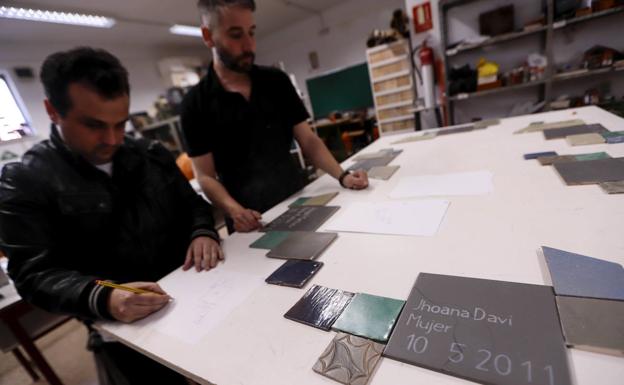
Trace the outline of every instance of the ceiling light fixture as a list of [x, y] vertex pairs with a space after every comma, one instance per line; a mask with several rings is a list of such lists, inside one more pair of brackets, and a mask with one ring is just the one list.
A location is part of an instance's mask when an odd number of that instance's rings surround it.
[[202, 35], [201, 28], [192, 26], [184, 25], [174, 25], [169, 29], [170, 33], [180, 35], [198, 37], [202, 37]]
[[75, 13], [23, 8], [0, 6], [0, 18], [23, 20], [63, 24], [75, 25], [102, 28], [112, 28], [116, 23], [115, 19], [103, 16]]

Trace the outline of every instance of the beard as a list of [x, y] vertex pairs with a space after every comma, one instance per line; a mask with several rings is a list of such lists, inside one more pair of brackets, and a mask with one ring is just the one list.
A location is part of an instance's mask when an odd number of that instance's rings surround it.
[[[255, 57], [254, 52], [249, 51], [245, 52], [238, 56], [233, 55], [224, 47], [216, 43], [215, 47], [218, 55], [221, 61], [227, 69], [235, 72], [242, 73], [249, 73], [254, 63]], [[252, 60], [245, 60], [250, 59]]]

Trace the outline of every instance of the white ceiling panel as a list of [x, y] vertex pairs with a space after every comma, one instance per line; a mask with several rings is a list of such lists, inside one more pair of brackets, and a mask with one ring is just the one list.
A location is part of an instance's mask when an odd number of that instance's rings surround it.
[[[198, 25], [198, 19], [195, 0], [30, 0], [26, 1], [1, 1], [2, 5], [38, 8], [54, 10], [97, 14], [116, 18], [118, 22], [112, 29], [91, 28], [25, 21], [16, 21], [0, 19], [0, 41], [26, 43], [30, 42], [47, 43], [72, 43], [83, 45], [96, 45], [102, 43], [110, 44], [121, 43], [125, 45], [162, 46], [171, 46], [200, 47], [201, 43], [198, 38], [172, 35], [168, 32], [168, 27], [173, 24]], [[258, 27], [258, 38], [314, 15], [340, 3], [340, 0], [257, 0], [256, 22]]]

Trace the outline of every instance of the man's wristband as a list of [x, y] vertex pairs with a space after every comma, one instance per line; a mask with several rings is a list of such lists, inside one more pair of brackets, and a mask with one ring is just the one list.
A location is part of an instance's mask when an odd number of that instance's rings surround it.
[[339, 183], [343, 188], [347, 188], [344, 184], [344, 179], [346, 176], [351, 174], [351, 171], [347, 170], [343, 172], [342, 173], [338, 179]]

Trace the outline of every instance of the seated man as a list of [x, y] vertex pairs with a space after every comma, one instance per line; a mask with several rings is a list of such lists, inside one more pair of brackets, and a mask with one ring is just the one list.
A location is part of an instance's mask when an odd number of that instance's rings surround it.
[[[0, 178], [0, 247], [9, 258], [9, 273], [23, 299], [48, 311], [73, 315], [84, 321], [88, 327], [93, 320], [106, 319], [132, 322], [160, 310], [171, 298], [154, 282], [183, 264], [185, 271], [194, 266], [197, 271], [213, 268], [223, 256], [215, 230], [210, 206], [197, 195], [178, 169], [171, 155], [158, 143], [124, 137], [124, 129], [129, 113], [129, 87], [127, 71], [116, 58], [107, 52], [88, 48], [78, 48], [70, 51], [55, 53], [46, 59], [40, 72], [46, 95], [45, 107], [52, 122], [50, 139], [37, 144], [24, 155], [22, 162], [6, 165]], [[101, 384], [187, 383], [183, 377], [146, 357], [118, 343], [107, 343], [92, 329], [89, 344], [95, 355]], [[139, 294], [97, 285], [97, 279], [114, 281], [127, 286], [144, 289], [153, 293]]]

